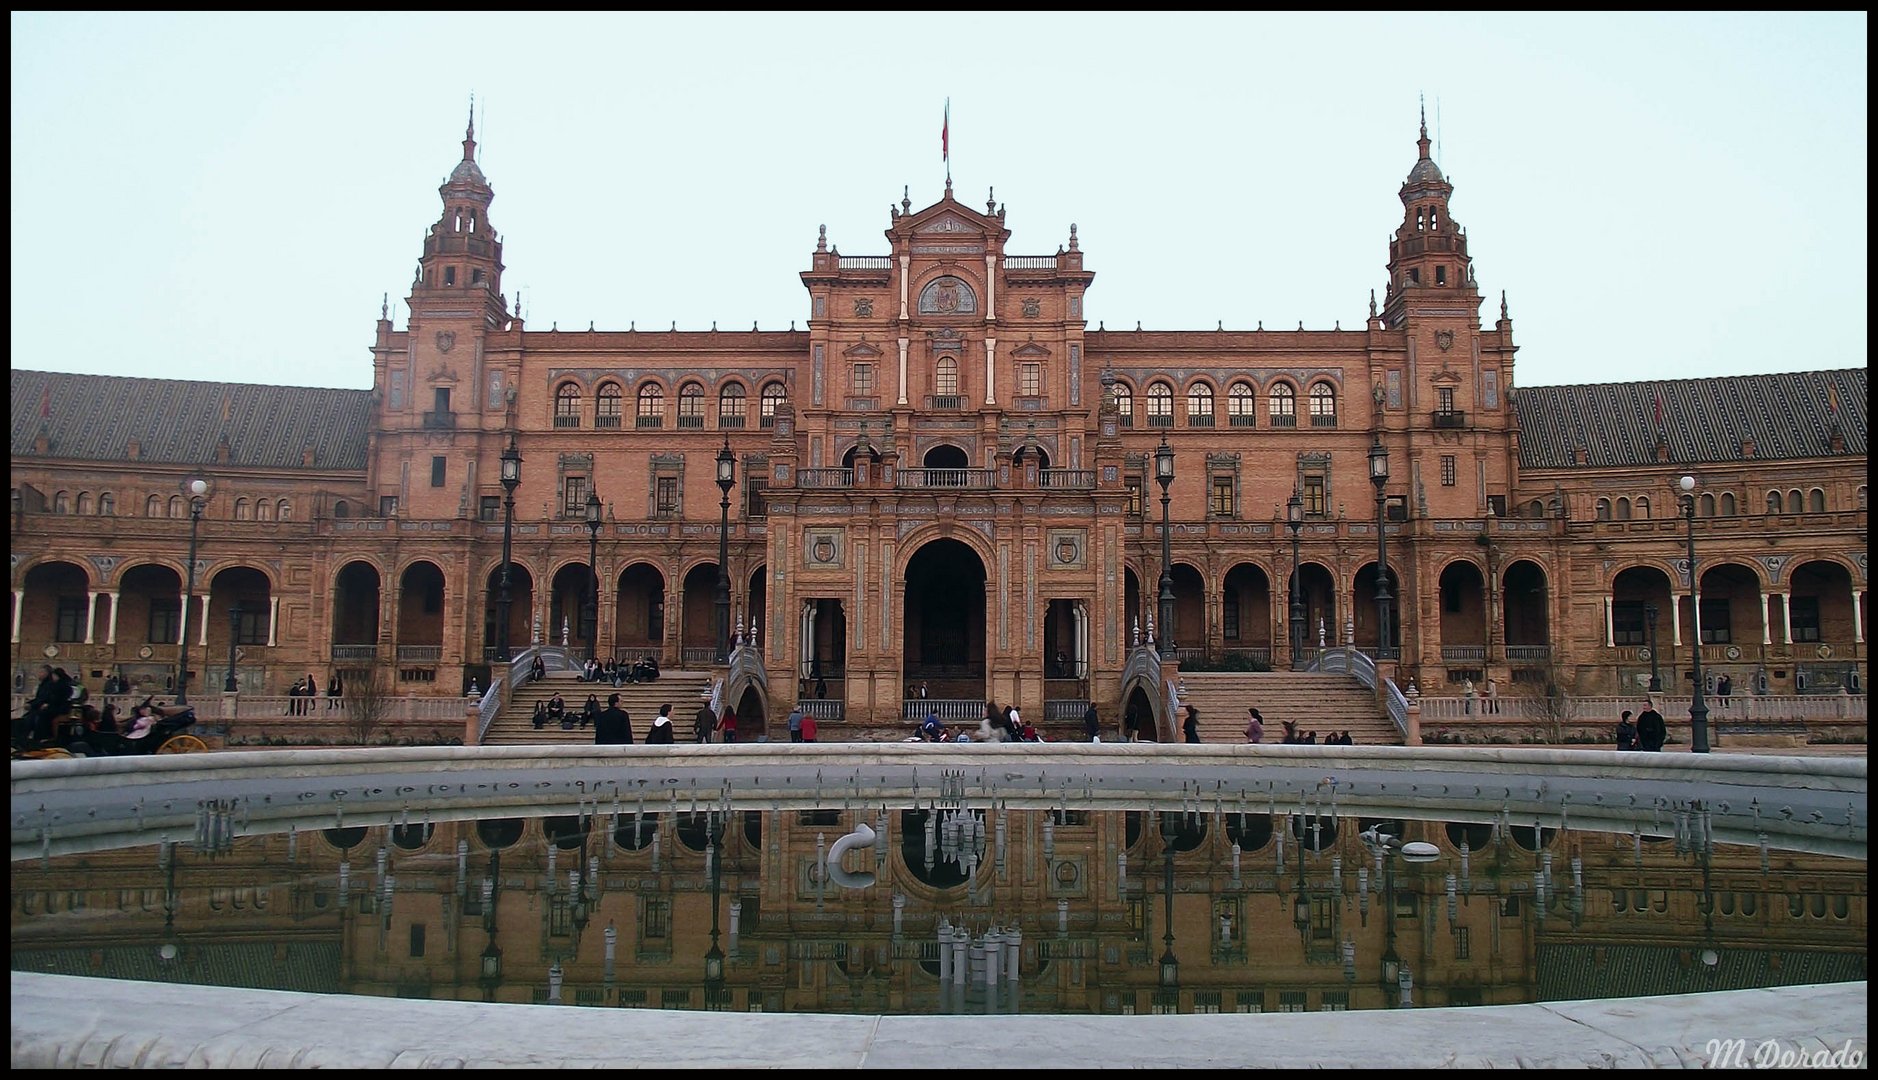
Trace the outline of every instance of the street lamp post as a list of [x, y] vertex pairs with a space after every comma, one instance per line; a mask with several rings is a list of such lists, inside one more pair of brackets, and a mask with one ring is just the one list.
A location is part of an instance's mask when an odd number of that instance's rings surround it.
[[505, 491], [504, 508], [503, 555], [500, 573], [498, 598], [497, 661], [506, 664], [512, 660], [509, 641], [511, 594], [510, 590], [513, 511], [515, 503], [514, 494], [520, 480], [520, 468], [523, 460], [516, 446], [515, 438], [512, 433], [509, 445], [500, 456], [500, 481]]
[[723, 663], [728, 659], [729, 637], [729, 580], [727, 567], [728, 549], [728, 508], [730, 504], [729, 494], [735, 482], [735, 459], [726, 434], [722, 448], [716, 457], [716, 482], [721, 491], [718, 572], [715, 605], [717, 663]]
[[1389, 607], [1391, 596], [1388, 584], [1388, 568], [1386, 550], [1385, 511], [1385, 496], [1384, 489], [1389, 477], [1388, 453], [1378, 434], [1368, 453], [1371, 480], [1376, 489], [1376, 513], [1378, 544], [1377, 580], [1376, 589], [1377, 621], [1377, 661], [1383, 660], [1390, 638]]
[[1654, 604], [1646, 604], [1644, 608], [1650, 654], [1651, 672], [1648, 688], [1650, 693], [1658, 693], [1662, 691], [1657, 650], [1656, 628], [1659, 608]]
[[[191, 498], [190, 509], [191, 522], [186, 584], [180, 638], [179, 667], [175, 705], [187, 705], [189, 612], [193, 605], [193, 592], [195, 583], [198, 530], [205, 499], [209, 486], [205, 480], [196, 477], [186, 486]], [[203, 618], [207, 618], [207, 606], [205, 602]]]
[[1687, 522], [1688, 572], [1692, 616], [1696, 639], [1692, 650], [1693, 660], [1691, 702], [1689, 712], [1691, 724], [1691, 751], [1697, 753], [1710, 753], [1707, 721], [1708, 709], [1705, 703], [1702, 669], [1699, 598], [1694, 526], [1696, 511], [1695, 489], [1696, 481], [1692, 475], [1683, 475], [1678, 483], [1683, 493], [1683, 514]]
[[1171, 576], [1171, 536], [1169, 522], [1169, 489], [1174, 478], [1174, 453], [1163, 432], [1160, 443], [1155, 452], [1155, 475], [1161, 489], [1162, 523], [1162, 553], [1159, 586], [1159, 648], [1162, 656], [1174, 656], [1176, 649], [1173, 632], [1174, 610], [1174, 595]]
[[1297, 670], [1300, 663], [1300, 655], [1304, 649], [1305, 615], [1304, 602], [1301, 594], [1299, 542], [1303, 520], [1303, 504], [1299, 492], [1295, 489], [1286, 507], [1287, 516], [1286, 526], [1290, 533], [1292, 548], [1292, 566], [1289, 589], [1289, 620], [1292, 670]]
[[588, 659], [597, 659], [597, 640], [599, 616], [599, 577], [597, 569], [597, 539], [601, 526], [602, 505], [595, 491], [590, 489], [585, 506], [586, 526], [590, 535], [590, 554], [589, 563], [591, 598], [590, 602], [591, 616], [588, 631]]
[[238, 631], [243, 610], [238, 602], [232, 604], [229, 612], [230, 620], [230, 630], [228, 650], [228, 660], [223, 689], [224, 693], [237, 693], [239, 688], [235, 671]]

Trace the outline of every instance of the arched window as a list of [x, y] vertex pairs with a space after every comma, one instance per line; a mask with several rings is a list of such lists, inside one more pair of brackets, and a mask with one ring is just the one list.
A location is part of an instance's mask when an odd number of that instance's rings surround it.
[[350, 508], [347, 502], [343, 500], [337, 500], [333, 508], [333, 516], [336, 518], [348, 518], [350, 515]]
[[172, 518], [181, 518], [187, 516], [184, 501], [180, 495], [170, 496], [167, 508], [167, 517]]
[[778, 409], [786, 400], [786, 390], [781, 382], [771, 382], [763, 387], [760, 394], [759, 419], [760, 427], [767, 428], [773, 427]]
[[99, 516], [113, 516], [115, 512], [115, 505], [113, 493], [106, 492], [99, 495], [98, 512]]
[[53, 514], [66, 514], [70, 512], [70, 499], [69, 492], [61, 490], [55, 493], [53, 504]]
[[1599, 498], [1596, 503], [1596, 519], [1600, 521], [1607, 521], [1612, 519], [1612, 508], [1610, 500], [1605, 498]]
[[81, 491], [78, 495], [75, 508], [75, 512], [80, 515], [90, 515], [92, 511], [92, 497], [90, 493]]
[[1824, 513], [1826, 509], [1825, 495], [1823, 490], [1819, 488], [1812, 488], [1808, 494], [1808, 511], [1812, 513]]
[[1626, 497], [1620, 497], [1616, 500], [1615, 511], [1615, 516], [1617, 520], [1630, 520], [1632, 512], [1631, 501]]
[[747, 409], [745, 388], [740, 383], [732, 383], [727, 385], [720, 391], [718, 427], [740, 429], [744, 427]]
[[1638, 497], [1635, 503], [1635, 513], [1637, 518], [1646, 520], [1651, 518], [1651, 505], [1648, 497]]
[[1527, 503], [1525, 516], [1529, 518], [1536, 519], [1544, 517], [1544, 505], [1541, 500], [1535, 499]]
[[1732, 493], [1723, 493], [1720, 498], [1719, 511], [1721, 516], [1730, 517], [1736, 516], [1738, 512], [1736, 498]]
[[1255, 427], [1255, 396], [1252, 386], [1248, 383], [1242, 381], [1233, 383], [1229, 388], [1228, 399], [1229, 425], [1233, 427]]
[[935, 374], [935, 397], [953, 400], [934, 403], [936, 407], [958, 407], [960, 403], [956, 400], [959, 396], [958, 362], [954, 357], [946, 356], [938, 359]]
[[1133, 427], [1133, 391], [1129, 385], [1118, 380], [1112, 387], [1112, 395], [1118, 414], [1120, 426], [1125, 427]]
[[1189, 427], [1214, 427], [1214, 393], [1211, 387], [1204, 383], [1196, 383], [1189, 387], [1187, 407]]
[[289, 500], [283, 499], [278, 501], [276, 508], [276, 519], [280, 521], [287, 521], [291, 519], [291, 504]]
[[1319, 381], [1311, 387], [1309, 398], [1311, 421], [1312, 427], [1335, 427], [1337, 423], [1335, 390], [1328, 381]]
[[1149, 427], [1171, 427], [1173, 420], [1172, 388], [1164, 382], [1154, 382], [1148, 389], [1147, 414]]
[[1802, 493], [1799, 489], [1791, 489], [1788, 494], [1785, 509], [1786, 514], [1799, 514], [1803, 512], [1804, 500]]
[[664, 395], [661, 387], [653, 383], [647, 383], [640, 388], [637, 399], [636, 428], [653, 428], [662, 427], [663, 421]]
[[150, 495], [146, 501], [145, 516], [154, 518], [163, 516], [163, 499], [157, 495]]
[[623, 406], [623, 397], [620, 385], [613, 382], [602, 383], [597, 392], [595, 427], [616, 429], [622, 426]]
[[1859, 485], [1856, 490], [1856, 508], [1861, 511], [1867, 510], [1867, 485]]
[[266, 499], [262, 499], [256, 501], [255, 508], [255, 519], [258, 521], [268, 521], [272, 520], [272, 505]]
[[1284, 383], [1275, 383], [1270, 387], [1268, 411], [1271, 427], [1296, 427], [1296, 392], [1291, 385]]
[[678, 428], [702, 428], [704, 424], [703, 404], [704, 396], [701, 384], [689, 381], [680, 388], [678, 407]]
[[1705, 493], [1700, 496], [1699, 512], [1702, 517], [1712, 517], [1716, 515], [1716, 500], [1714, 495], [1710, 493]]
[[1767, 513], [1772, 514], [1779, 514], [1782, 510], [1781, 494], [1777, 491], [1769, 491], [1767, 495]]
[[572, 382], [562, 384], [556, 392], [553, 426], [557, 428], [578, 428], [580, 420], [581, 400], [582, 395], [578, 386]]
[[241, 521], [249, 520], [250, 512], [250, 504], [246, 498], [238, 498], [235, 503], [233, 512], [234, 516], [234, 520]]

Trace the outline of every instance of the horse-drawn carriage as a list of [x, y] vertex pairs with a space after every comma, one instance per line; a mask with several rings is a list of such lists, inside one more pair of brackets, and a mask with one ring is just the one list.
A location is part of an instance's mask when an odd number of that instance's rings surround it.
[[89, 704], [83, 704], [56, 721], [54, 733], [49, 739], [37, 737], [16, 720], [12, 751], [13, 759], [45, 759], [203, 752], [210, 748], [201, 738], [186, 731], [197, 722], [193, 708], [185, 707], [168, 711], [152, 706], [150, 716], [136, 718], [128, 731], [118, 733], [103, 726], [101, 714]]

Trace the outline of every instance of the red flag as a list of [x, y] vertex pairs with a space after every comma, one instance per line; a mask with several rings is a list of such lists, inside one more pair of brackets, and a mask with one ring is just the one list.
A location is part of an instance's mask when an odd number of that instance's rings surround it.
[[945, 103], [944, 119], [942, 125], [942, 161], [949, 163], [949, 96]]

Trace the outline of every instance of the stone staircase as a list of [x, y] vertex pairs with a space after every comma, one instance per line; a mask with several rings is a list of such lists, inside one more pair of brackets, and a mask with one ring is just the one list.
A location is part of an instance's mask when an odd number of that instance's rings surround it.
[[589, 694], [596, 696], [603, 709], [610, 694], [620, 693], [620, 707], [630, 714], [634, 743], [642, 742], [661, 704], [671, 703], [675, 742], [693, 742], [695, 713], [712, 685], [709, 671], [668, 670], [652, 683], [627, 683], [615, 688], [605, 682], [589, 683], [578, 681], [571, 672], [549, 673], [542, 681], [518, 685], [507, 707], [492, 722], [483, 740], [484, 745], [592, 745], [594, 736], [591, 726], [564, 730], [553, 724], [537, 731], [531, 724], [536, 701], [546, 701], [559, 691], [568, 712], [579, 714]]
[[1282, 720], [1295, 721], [1301, 734], [1315, 729], [1320, 744], [1334, 731], [1349, 730], [1355, 745], [1402, 745], [1402, 737], [1370, 689], [1354, 676], [1343, 674], [1276, 672], [1192, 672], [1179, 675], [1186, 687], [1185, 702], [1198, 708], [1200, 738], [1207, 743], [1243, 743], [1248, 707], [1257, 706], [1265, 720], [1264, 743], [1281, 743], [1284, 735]]

